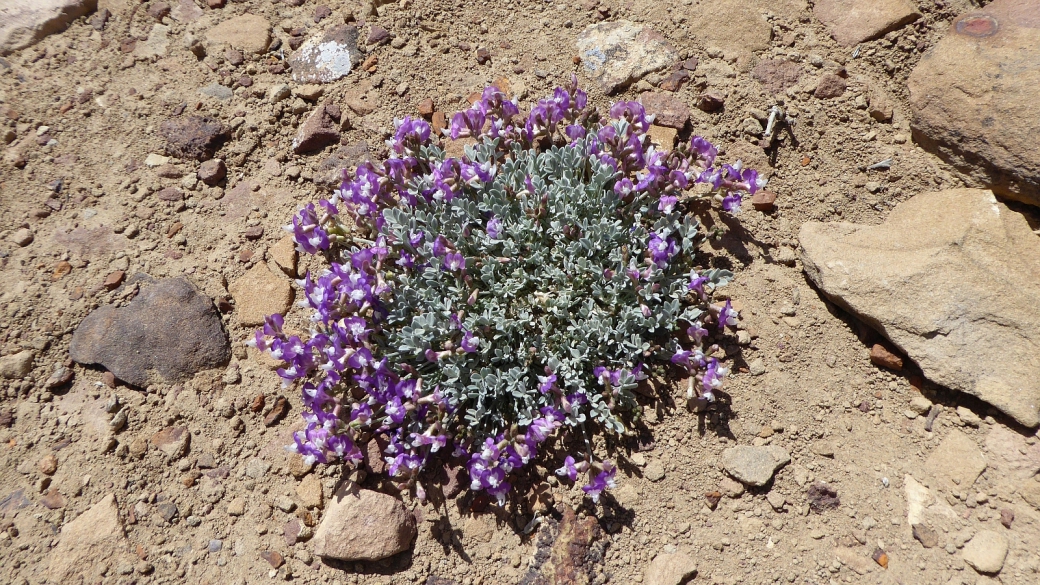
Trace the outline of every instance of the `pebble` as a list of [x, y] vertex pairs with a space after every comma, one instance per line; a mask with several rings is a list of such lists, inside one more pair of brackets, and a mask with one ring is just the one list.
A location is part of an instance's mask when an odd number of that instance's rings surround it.
[[31, 350], [24, 350], [17, 353], [0, 357], [0, 377], [8, 379], [22, 379], [29, 375], [32, 370], [34, 355]]
[[215, 186], [225, 179], [227, 174], [227, 167], [222, 159], [211, 159], [200, 164], [197, 173], [198, 179], [209, 186]]
[[57, 458], [52, 454], [48, 454], [39, 460], [37, 464], [37, 470], [44, 475], [52, 475], [57, 471], [58, 463]]
[[284, 512], [290, 512], [295, 509], [296, 505], [291, 499], [287, 496], [282, 495], [275, 498], [274, 503], [275, 507]]
[[762, 358], [754, 358], [748, 365], [749, 373], [754, 376], [759, 376], [765, 374], [767, 370]]
[[219, 539], [213, 539], [209, 541], [207, 549], [209, 553], [215, 553], [221, 551], [223, 547], [223, 541]]
[[790, 453], [778, 446], [772, 445], [770, 446], [740, 446], [728, 448], [723, 451], [721, 456], [723, 468], [734, 478], [746, 485], [755, 486], [763, 486], [771, 480], [776, 470], [790, 462]]
[[224, 21], [207, 31], [206, 36], [207, 40], [213, 43], [229, 45], [233, 49], [252, 54], [260, 54], [266, 52], [271, 42], [271, 28], [269, 22], [262, 16], [251, 14], [244, 14]]
[[657, 460], [653, 460], [647, 464], [644, 470], [644, 477], [652, 482], [658, 482], [665, 478], [665, 471], [661, 462]]
[[323, 518], [314, 535], [314, 553], [321, 557], [346, 561], [375, 561], [394, 555], [410, 548], [417, 533], [414, 515], [407, 511], [399, 500], [391, 496], [368, 490], [359, 489], [348, 482], [342, 486], [330, 500]]
[[645, 108], [647, 113], [655, 116], [654, 124], [671, 128], [680, 129], [684, 128], [690, 117], [690, 111], [683, 101], [669, 94], [658, 92], [648, 92], [640, 95], [639, 100]]
[[681, 585], [697, 572], [697, 564], [691, 556], [680, 551], [658, 553], [647, 567], [643, 580], [644, 585]]
[[217, 119], [211, 117], [189, 116], [168, 119], [160, 124], [159, 133], [166, 141], [166, 152], [172, 156], [184, 159], [193, 159], [201, 161], [212, 158], [216, 149], [220, 147], [228, 132]]
[[939, 537], [937, 532], [933, 529], [923, 524], [912, 524], [912, 534], [915, 539], [919, 541], [924, 548], [932, 548], [937, 546], [939, 542]]
[[752, 197], [751, 201], [753, 208], [758, 211], [765, 212], [770, 212], [775, 208], [776, 194], [771, 191], [759, 189]]
[[978, 533], [965, 545], [962, 555], [964, 561], [978, 572], [985, 574], [995, 574], [1000, 572], [1003, 567], [1008, 551], [1009, 544], [1006, 536], [991, 530], [983, 530]]
[[330, 104], [325, 104], [314, 110], [297, 132], [292, 144], [293, 152], [300, 154], [319, 150], [329, 145], [339, 142], [340, 138], [339, 130], [341, 117], [341, 112], [338, 106]]
[[827, 73], [820, 78], [814, 92], [814, 96], [819, 99], [831, 99], [839, 97], [845, 93], [847, 86], [846, 80], [839, 76], [834, 74]]
[[240, 497], [235, 498], [229, 503], [227, 511], [230, 516], [240, 516], [244, 515], [245, 511], [245, 500]]

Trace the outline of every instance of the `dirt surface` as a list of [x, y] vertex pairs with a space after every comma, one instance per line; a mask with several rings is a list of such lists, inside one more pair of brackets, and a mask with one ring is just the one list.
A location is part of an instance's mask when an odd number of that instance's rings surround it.
[[[772, 13], [769, 46], [740, 50], [741, 37], [715, 47], [688, 33], [701, 26], [711, 1], [455, 2], [405, 0], [376, 7], [311, 1], [172, 2], [172, 15], [148, 12], [158, 2], [100, 1], [112, 14], [103, 28], [89, 16], [0, 62], [0, 136], [7, 144], [0, 168], [0, 350], [5, 357], [30, 351], [34, 361], [28, 377], [0, 381], [0, 583], [37, 584], [66, 570], [56, 548], [64, 526], [113, 493], [125, 538], [113, 536], [82, 571], [88, 583], [435, 583], [484, 584], [534, 582], [557, 532], [588, 541], [556, 583], [641, 583], [654, 556], [684, 551], [697, 562], [696, 583], [1037, 583], [1040, 579], [1040, 512], [1023, 497], [1040, 462], [1036, 436], [975, 400], [928, 384], [909, 362], [899, 372], [872, 364], [869, 354], [879, 337], [827, 302], [807, 283], [795, 254], [799, 226], [812, 219], [879, 224], [893, 206], [920, 192], [963, 186], [955, 172], [911, 141], [906, 78], [965, 3], [914, 1], [924, 17], [877, 40], [841, 48], [805, 4]], [[645, 402], [644, 424], [630, 440], [596, 448], [619, 463], [618, 487], [595, 506], [579, 490], [548, 481], [499, 511], [463, 494], [436, 505], [401, 496], [418, 521], [413, 549], [379, 562], [323, 564], [308, 541], [322, 516], [323, 502], [349, 474], [338, 466], [309, 469], [283, 449], [300, 424], [297, 390], [282, 387], [269, 362], [244, 347], [253, 330], [228, 288], [248, 291], [250, 269], [270, 262], [296, 208], [326, 192], [339, 167], [383, 155], [393, 118], [418, 114], [426, 98], [446, 114], [467, 106], [466, 96], [503, 77], [523, 109], [575, 74], [597, 105], [633, 98], [669, 79], [668, 71], [652, 74], [615, 96], [604, 96], [576, 61], [575, 37], [590, 24], [620, 18], [659, 31], [695, 69], [673, 96], [690, 106], [693, 119], [679, 135], [702, 134], [721, 147], [724, 156], [768, 172], [776, 210], [756, 211], [748, 200], [739, 221], [716, 217], [729, 233], [705, 247], [705, 257], [737, 274], [727, 292], [742, 311], [741, 333], [725, 348], [734, 370], [722, 399], [706, 413], [692, 412], [677, 389]], [[205, 371], [186, 381], [132, 388], [69, 360], [70, 335], [91, 310], [106, 304], [126, 305], [137, 291], [117, 273], [188, 278], [217, 303], [233, 349], [228, 369]], [[283, 67], [293, 45], [345, 21], [357, 25], [370, 67], [324, 85], [318, 99]], [[780, 445], [792, 458], [767, 485], [744, 491], [720, 468], [722, 450], [733, 445]], [[233, 15], [264, 16], [281, 48], [253, 55], [206, 42], [206, 32]], [[300, 156], [292, 150], [297, 128], [324, 103], [343, 108], [339, 143]], [[161, 162], [169, 151], [163, 122], [187, 116], [209, 117], [227, 134]], [[963, 560], [965, 543], [983, 529], [1001, 534], [1011, 545], [999, 575], [982, 576]], [[936, 464], [946, 440], [956, 448], [977, 450], [987, 464], [973, 485], [947, 484], [966, 459]], [[908, 520], [907, 486], [919, 482], [935, 491], [924, 538], [916, 538]], [[749, 130], [777, 103], [790, 119], [766, 150]], [[227, 165], [227, 178], [200, 182], [193, 154], [211, 148]], [[831, 73], [848, 85], [837, 98], [816, 97], [817, 81]], [[724, 97], [724, 108], [709, 114], [693, 107], [709, 92]], [[214, 83], [233, 89], [224, 101], [199, 92]], [[113, 395], [127, 416], [114, 433], [111, 421]], [[879, 122], [871, 113], [882, 100], [891, 103], [891, 119]], [[282, 83], [297, 93], [273, 104], [271, 88]], [[293, 307], [286, 322], [304, 330], [306, 315]], [[71, 383], [47, 384], [61, 367], [72, 371]], [[944, 407], [933, 422], [925, 416], [931, 401]], [[792, 61], [800, 71], [763, 64], [770, 60]], [[365, 46], [375, 25], [388, 37]], [[169, 43], [157, 43], [159, 15]], [[320, 263], [301, 257], [300, 274]], [[206, 44], [205, 58], [190, 49]], [[865, 170], [887, 159], [890, 167]]]

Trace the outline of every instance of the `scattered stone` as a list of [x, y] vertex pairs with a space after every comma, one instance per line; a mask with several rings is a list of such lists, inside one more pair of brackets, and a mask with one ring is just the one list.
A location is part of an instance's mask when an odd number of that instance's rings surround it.
[[366, 40], [366, 45], [380, 45], [389, 42], [390, 38], [389, 32], [384, 28], [378, 25], [372, 25], [368, 36]]
[[253, 458], [246, 464], [245, 471], [247, 476], [253, 479], [260, 479], [264, 477], [270, 469], [271, 464], [259, 458]]
[[179, 513], [177, 506], [172, 502], [167, 501], [157, 505], [156, 510], [166, 523], [172, 523]]
[[779, 512], [783, 511], [787, 501], [783, 495], [775, 491], [770, 491], [766, 496], [766, 500], [775, 511]]
[[657, 460], [653, 460], [644, 468], [644, 477], [652, 482], [657, 482], [662, 480], [665, 476], [664, 466]]
[[936, 479], [952, 483], [951, 487], [958, 486], [961, 490], [970, 488], [981, 473], [986, 469], [987, 465], [984, 455], [972, 439], [958, 430], [951, 430], [947, 436], [926, 460], [924, 468], [930, 475]]
[[799, 237], [801, 261], [809, 278], [829, 299], [883, 333], [912, 359], [928, 378], [947, 387], [972, 394], [1029, 427], [1040, 426], [1040, 386], [1036, 374], [1036, 347], [1040, 346], [1040, 315], [1035, 308], [1040, 295], [1040, 242], [1024, 217], [998, 202], [990, 191], [960, 189], [920, 194], [895, 206], [882, 226], [808, 222], [802, 226]]
[[978, 572], [985, 574], [991, 574], [1000, 573], [1007, 555], [1009, 546], [1007, 538], [1003, 534], [990, 530], [981, 530], [965, 546], [963, 552], [963, 560]]
[[279, 569], [284, 563], [284, 559], [282, 555], [276, 551], [268, 550], [260, 552], [261, 558], [268, 562], [273, 569]]
[[886, 569], [888, 568], [889, 561], [887, 553], [881, 548], [876, 548], [872, 555], [872, 559], [880, 566]]
[[919, 541], [924, 548], [932, 548], [938, 545], [939, 538], [937, 532], [933, 529], [923, 524], [912, 524], [912, 533], [914, 538]]
[[224, 21], [207, 32], [206, 37], [211, 43], [224, 44], [245, 53], [258, 54], [266, 52], [271, 42], [270, 25], [264, 17], [253, 14], [244, 14]]
[[913, 4], [907, 0], [817, 0], [814, 4], [813, 11], [817, 18], [827, 26], [833, 38], [842, 46], [851, 46], [877, 38], [912, 22], [921, 16]]
[[846, 91], [847, 83], [845, 79], [835, 74], [827, 73], [821, 76], [814, 92], [814, 96], [819, 99], [831, 99], [839, 97]]
[[61, 365], [60, 364], [44, 383], [44, 387], [48, 389], [52, 389], [61, 387], [71, 382], [74, 376], [74, 370]]
[[264, 420], [265, 426], [269, 427], [276, 424], [285, 417], [289, 410], [289, 405], [288, 400], [284, 397], [279, 396], [276, 400], [271, 410]]
[[418, 113], [425, 118], [429, 119], [433, 115], [435, 107], [434, 102], [431, 98], [426, 98], [419, 103], [417, 107]]
[[34, 358], [34, 353], [30, 350], [24, 350], [17, 353], [0, 357], [0, 377], [8, 379], [22, 379], [29, 375], [32, 369]]
[[873, 572], [877, 570], [877, 565], [870, 561], [873, 559], [864, 556], [856, 550], [842, 546], [839, 546], [834, 549], [835, 556], [841, 561], [841, 563], [860, 575], [864, 575]]
[[1040, 100], [1036, 99], [1036, 87], [1040, 86], [1040, 3], [1023, 0], [996, 0], [980, 10], [973, 10], [954, 20], [945, 36], [921, 60], [908, 79], [914, 140], [926, 149], [936, 153], [961, 171], [969, 185], [991, 188], [1001, 196], [1040, 206], [1040, 153], [1034, 137], [1040, 133]]
[[814, 512], [821, 513], [827, 510], [836, 508], [841, 504], [836, 490], [827, 484], [821, 482], [817, 482], [810, 486], [807, 492], [810, 509]]
[[32, 243], [34, 239], [34, 234], [27, 228], [20, 228], [12, 233], [8, 238], [10, 242], [20, 247], [25, 247]]
[[957, 415], [962, 424], [973, 427], [979, 427], [983, 420], [971, 410], [963, 406], [958, 406], [956, 410]]
[[299, 97], [307, 101], [315, 101], [321, 97], [324, 93], [324, 86], [317, 84], [306, 84], [292, 89], [292, 95]]
[[165, 56], [170, 42], [169, 35], [170, 27], [162, 24], [154, 24], [146, 40], [142, 43], [137, 43], [132, 55], [138, 59], [150, 59]]
[[112, 15], [111, 11], [107, 8], [102, 8], [92, 15], [88, 21], [92, 28], [98, 31], [103, 31]]
[[611, 94], [650, 73], [665, 68], [678, 60], [678, 54], [672, 45], [659, 33], [647, 27], [624, 20], [589, 25], [577, 38], [577, 47], [586, 71], [602, 88], [607, 94]]
[[725, 449], [722, 454], [722, 466], [731, 476], [746, 485], [755, 486], [762, 486], [771, 481], [776, 470], [790, 462], [790, 454], [780, 446], [771, 445], [758, 447], [752, 446], [738, 446]]
[[326, 104], [315, 109], [298, 131], [292, 146], [295, 153], [300, 154], [319, 150], [331, 144], [339, 143], [340, 137], [339, 126], [340, 128], [341, 111], [337, 105]]
[[82, 321], [73, 334], [69, 350], [73, 360], [82, 364], [101, 364], [121, 380], [143, 388], [156, 378], [167, 381], [182, 381], [205, 369], [224, 367], [230, 359], [230, 345], [219, 315], [211, 299], [201, 293], [185, 277], [155, 281], [146, 275], [139, 279], [136, 275], [134, 279], [142, 285], [139, 293], [126, 307], [102, 306], [92, 312]]
[[187, 454], [190, 442], [191, 432], [185, 427], [169, 427], [154, 434], [150, 439], [150, 443], [169, 457], [170, 460], [175, 460]]
[[893, 101], [884, 90], [875, 85], [870, 85], [868, 92], [868, 114], [875, 120], [879, 122], [888, 122], [892, 120], [894, 113]]
[[292, 236], [285, 236], [275, 244], [268, 249], [268, 256], [275, 266], [287, 276], [291, 278], [296, 278], [297, 272], [298, 253], [296, 249], [296, 245]]
[[766, 212], [774, 211], [775, 206], [776, 194], [771, 191], [760, 189], [752, 196], [751, 201], [753, 208], [759, 211]]
[[291, 307], [294, 297], [294, 292], [288, 280], [275, 275], [265, 264], [257, 264], [244, 275], [230, 284], [228, 290], [235, 301], [235, 314], [240, 324], [247, 326], [258, 326], [263, 324], [266, 317], [275, 313], [285, 315]]
[[311, 474], [307, 474], [297, 486], [295, 491], [302, 505], [307, 508], [321, 508], [324, 498], [322, 480], [317, 475]]
[[49, 509], [54, 510], [64, 508], [66, 504], [65, 499], [56, 487], [51, 487], [44, 496], [40, 498], [40, 504]]
[[220, 101], [228, 101], [234, 97], [234, 93], [232, 89], [216, 82], [214, 82], [200, 89], [199, 94], [214, 98]]
[[306, 41], [289, 59], [293, 80], [298, 83], [329, 83], [342, 78], [349, 74], [355, 64], [360, 62], [362, 56], [357, 45], [359, 33], [356, 27], [351, 25], [339, 25], [330, 29], [321, 36]]
[[643, 94], [638, 98], [648, 113], [655, 116], [654, 124], [671, 128], [680, 129], [684, 128], [690, 117], [690, 111], [683, 101], [669, 94], [657, 92], [648, 92]]
[[674, 148], [677, 132], [674, 128], [655, 125], [652, 125], [647, 133], [651, 141], [659, 150], [669, 151]]
[[6, 0], [2, 5], [2, 18], [0, 18], [0, 56], [7, 55], [17, 50], [31, 46], [49, 35], [64, 31], [72, 22], [94, 10], [97, 5], [97, 0]]
[[98, 560], [108, 558], [126, 549], [126, 540], [118, 509], [114, 495], [110, 494], [73, 520], [62, 527], [57, 545], [48, 554], [50, 560], [46, 576], [52, 581], [58, 583], [78, 582], [81, 578], [88, 582], [94, 579]]
[[199, 167], [197, 173], [198, 179], [207, 185], [214, 186], [218, 184], [226, 178], [227, 173], [227, 169], [223, 160], [219, 159], [214, 159], [203, 162]]
[[903, 359], [898, 355], [891, 351], [882, 344], [878, 343], [873, 345], [870, 351], [870, 361], [876, 365], [897, 371], [903, 369]]
[[376, 561], [409, 549], [416, 535], [415, 516], [407, 511], [401, 502], [394, 497], [374, 491], [358, 489], [354, 484], [346, 483], [338, 489], [328, 504], [326, 512], [314, 535], [314, 553], [321, 557], [346, 561]]
[[773, 94], [781, 94], [798, 83], [803, 72], [802, 68], [799, 64], [786, 60], [762, 60], [752, 70], [751, 75], [755, 79]]
[[725, 96], [718, 93], [709, 92], [701, 94], [697, 98], [695, 104], [697, 108], [705, 112], [715, 112], [722, 109], [725, 104]]
[[170, 155], [178, 158], [193, 159], [201, 161], [212, 158], [216, 150], [222, 146], [227, 134], [226, 130], [218, 120], [210, 117], [189, 116], [173, 118], [162, 122], [159, 129], [160, 133], [166, 141], [166, 152]]
[[751, 361], [748, 366], [749, 368], [749, 373], [754, 376], [759, 376], [765, 374], [767, 370], [764, 361], [761, 357], [757, 357]]
[[[790, 0], [714, 0], [711, 5], [711, 10], [704, 10], [702, 6], [695, 5], [685, 10], [689, 35], [700, 45], [734, 53], [747, 57], [752, 53], [769, 49], [772, 38], [772, 26], [761, 13], [763, 9], [789, 18], [799, 2]], [[721, 14], [726, 14], [726, 18], [717, 18]], [[804, 2], [800, 10], [804, 10]]]
[[121, 270], [117, 270], [108, 274], [102, 284], [105, 289], [111, 291], [116, 289], [121, 286], [125, 279], [125, 272]]
[[40, 459], [37, 464], [37, 469], [41, 474], [51, 476], [57, 471], [58, 463], [57, 458], [52, 454], [48, 454]]
[[576, 584], [593, 583], [594, 575], [602, 570], [602, 553], [597, 552], [596, 545], [600, 540], [602, 533], [596, 518], [592, 517], [578, 518], [573, 509], [564, 505], [561, 521], [557, 521], [550, 516], [544, 517], [535, 542], [534, 562], [518, 582], [528, 584], [552, 583], [557, 584]]
[[697, 571], [697, 564], [691, 556], [683, 552], [676, 551], [672, 553], [663, 552], [655, 556], [647, 568], [643, 581], [646, 585], [681, 585], [689, 580]]
[[1005, 528], [1010, 529], [1015, 518], [1014, 511], [1008, 508], [1004, 508], [1000, 510], [1000, 522]]
[[156, 198], [163, 201], [172, 202], [178, 202], [184, 200], [184, 195], [182, 191], [175, 187], [168, 187], [161, 190], [156, 193]]

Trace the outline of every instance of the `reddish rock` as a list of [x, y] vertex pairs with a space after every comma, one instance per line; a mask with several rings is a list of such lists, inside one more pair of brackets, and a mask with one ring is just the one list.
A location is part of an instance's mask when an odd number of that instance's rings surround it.
[[1011, 509], [1007, 508], [1003, 508], [1000, 512], [1000, 519], [1001, 523], [1005, 528], [1010, 529], [1015, 518], [1015, 514]]
[[372, 25], [370, 29], [369, 34], [366, 40], [366, 45], [380, 45], [389, 41], [390, 36], [386, 29], [378, 25]]
[[119, 287], [123, 282], [125, 278], [125, 271], [114, 271], [107, 276], [103, 282], [103, 287], [110, 291]]
[[765, 212], [772, 211], [775, 206], [776, 195], [771, 191], [760, 189], [752, 196], [751, 201], [752, 205], [756, 210]]
[[52, 487], [40, 500], [41, 505], [52, 510], [63, 508], [65, 507], [66, 503], [65, 499], [57, 489], [57, 488]]
[[814, 92], [815, 97], [821, 99], [831, 99], [843, 95], [847, 87], [847, 83], [845, 79], [835, 74], [827, 73], [821, 77]]
[[269, 563], [273, 569], [279, 569], [284, 563], [284, 559], [282, 555], [276, 551], [266, 550], [260, 553], [261, 558]]
[[912, 2], [908, 0], [816, 0], [813, 10], [817, 18], [826, 25], [834, 39], [843, 46], [852, 46], [868, 40], [872, 40], [912, 22], [921, 16]]
[[169, 187], [161, 190], [156, 193], [156, 197], [161, 200], [171, 202], [175, 202], [182, 201], [184, 198], [183, 192], [179, 189], [175, 187]]
[[278, 423], [289, 411], [290, 406], [287, 399], [280, 396], [276, 398], [274, 406], [264, 420], [264, 424], [269, 427]]
[[323, 5], [319, 5], [321, 6], [316, 7], [313, 19], [315, 23], [320, 23], [324, 19], [332, 15], [332, 11], [330, 7]]
[[166, 152], [171, 156], [185, 159], [206, 160], [212, 157], [215, 151], [221, 147], [226, 136], [226, 130], [216, 118], [192, 116], [184, 118], [172, 118], [161, 123], [159, 128], [160, 134], [166, 141]]
[[808, 495], [810, 509], [817, 513], [836, 508], [840, 505], [840, 500], [837, 493], [833, 488], [826, 484], [821, 482], [815, 482], [808, 490], [807, 497]]
[[491, 60], [490, 52], [485, 48], [479, 48], [476, 53], [476, 59], [479, 64], [485, 64]]
[[602, 533], [596, 518], [590, 517], [579, 519], [573, 509], [566, 505], [559, 523], [551, 517], [544, 517], [535, 543], [536, 551], [533, 563], [519, 581], [520, 585], [539, 585], [545, 583], [576, 584], [591, 583], [597, 570], [603, 562], [602, 553], [595, 552], [594, 544], [600, 537]]
[[200, 165], [197, 174], [198, 178], [207, 185], [212, 186], [217, 185], [226, 178], [227, 170], [226, 166], [223, 160], [219, 159], [213, 159], [204, 162]]
[[719, 93], [709, 92], [700, 95], [696, 100], [695, 106], [701, 110], [709, 113], [717, 111], [723, 108], [725, 104], [725, 97]]
[[147, 14], [156, 20], [161, 22], [163, 18], [170, 15], [171, 7], [167, 2], [157, 2], [150, 5], [147, 9]]
[[186, 427], [180, 426], [178, 427], [169, 427], [153, 434], [149, 440], [151, 444], [172, 459], [176, 459], [186, 454], [189, 447], [191, 434]]
[[803, 72], [802, 67], [796, 63], [785, 60], [765, 60], [758, 63], [752, 70], [752, 77], [760, 83], [773, 94], [782, 94], [789, 88], [794, 86], [800, 79]]
[[646, 92], [638, 98], [648, 113], [655, 116], [654, 124], [671, 128], [682, 129], [690, 119], [690, 110], [683, 101], [671, 95], [658, 92]]
[[327, 104], [317, 108], [300, 128], [293, 142], [293, 151], [298, 154], [319, 150], [331, 144], [339, 142], [340, 138], [339, 126], [340, 127], [341, 112], [338, 106]]
[[431, 98], [427, 98], [418, 103], [418, 110], [419, 114], [425, 118], [429, 119], [433, 115], [434, 111], [434, 103]]
[[904, 364], [902, 357], [892, 352], [883, 345], [879, 343], [872, 346], [870, 353], [870, 361], [876, 365], [897, 371], [902, 369]]

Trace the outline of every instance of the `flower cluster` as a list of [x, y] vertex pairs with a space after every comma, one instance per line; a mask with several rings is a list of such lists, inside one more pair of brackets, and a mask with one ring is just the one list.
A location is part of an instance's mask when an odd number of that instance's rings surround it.
[[[329, 268], [301, 279], [302, 305], [312, 311], [310, 330], [303, 338], [286, 329], [281, 316], [272, 315], [251, 342], [285, 364], [277, 371], [286, 383], [299, 382], [306, 407], [306, 429], [296, 434], [292, 449], [311, 461], [362, 461], [362, 444], [383, 435], [390, 475], [412, 483], [435, 453], [449, 453], [465, 462], [471, 489], [505, 500], [517, 472], [545, 450], [545, 443], [564, 433], [588, 446], [590, 431], [624, 432], [621, 415], [637, 406], [632, 392], [654, 364], [674, 364], [689, 372], [691, 399], [712, 400], [727, 373], [710, 338], [738, 322], [730, 302], [713, 303], [714, 291], [733, 275], [723, 270], [696, 270], [695, 249], [703, 235], [688, 208], [691, 197], [714, 197], [725, 211], [738, 212], [741, 196], [763, 186], [754, 171], [735, 165], [716, 165], [717, 149], [700, 136], [674, 149], [653, 146], [647, 134], [652, 120], [637, 102], [619, 102], [601, 116], [575, 82], [534, 105], [527, 117], [499, 90], [490, 86], [472, 108], [454, 115], [443, 139], [465, 141], [464, 155], [449, 158], [425, 120], [398, 120], [388, 161], [362, 164], [331, 198], [303, 207], [289, 226], [301, 251], [328, 257]], [[585, 492], [594, 500], [614, 484], [616, 469], [609, 461], [594, 462], [590, 448], [581, 456], [567, 455], [556, 474], [573, 481], [586, 474]], [[691, 188], [698, 183], [708, 186], [697, 196]]]

